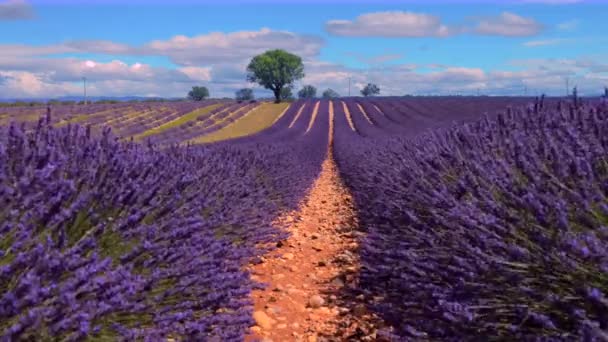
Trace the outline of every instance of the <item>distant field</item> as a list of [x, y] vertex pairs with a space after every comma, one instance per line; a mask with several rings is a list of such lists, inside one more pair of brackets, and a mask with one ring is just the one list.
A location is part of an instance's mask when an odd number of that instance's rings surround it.
[[[114, 135], [124, 139], [132, 138], [137, 141], [150, 140], [159, 145], [177, 144], [188, 142], [199, 144], [246, 136], [260, 131], [272, 125], [279, 115], [288, 107], [290, 103], [238, 103], [231, 101], [208, 100], [200, 102], [171, 102], [70, 105], [51, 105], [51, 122], [56, 127], [63, 127], [69, 125], [91, 126], [93, 134], [99, 134], [103, 127], [110, 127]], [[46, 116], [47, 106], [23, 107], [3, 108], [0, 112], [0, 125], [6, 125], [12, 122], [25, 123], [27, 127], [33, 127], [40, 118]]]

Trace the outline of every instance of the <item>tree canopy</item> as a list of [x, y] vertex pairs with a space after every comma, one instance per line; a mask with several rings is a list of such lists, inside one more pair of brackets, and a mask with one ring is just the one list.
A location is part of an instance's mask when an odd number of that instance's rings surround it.
[[292, 90], [294, 88], [291, 86], [287, 86], [281, 89], [280, 100], [287, 100], [292, 99], [294, 98]]
[[314, 86], [310, 85], [307, 85], [298, 91], [298, 97], [302, 99], [311, 99], [316, 97], [317, 90]]
[[322, 97], [325, 99], [335, 98], [340, 96], [337, 92], [330, 88], [328, 88], [323, 92]]
[[254, 99], [253, 89], [249, 88], [243, 88], [237, 91], [236, 92], [236, 96], [235, 96], [237, 101], [249, 101]]
[[280, 49], [269, 50], [253, 58], [247, 67], [247, 79], [248, 81], [257, 83], [267, 89], [273, 91], [275, 98], [275, 102], [279, 103], [282, 98], [282, 93], [283, 89], [290, 85], [295, 81], [304, 77], [304, 69], [302, 59], [298, 56]]
[[209, 92], [207, 88], [203, 86], [194, 86], [190, 92], [188, 94], [188, 98], [191, 100], [197, 101], [201, 101], [206, 98], [209, 97]]
[[380, 93], [380, 88], [376, 85], [372, 83], [368, 83], [361, 91], [361, 94], [364, 96], [371, 96], [376, 95]]

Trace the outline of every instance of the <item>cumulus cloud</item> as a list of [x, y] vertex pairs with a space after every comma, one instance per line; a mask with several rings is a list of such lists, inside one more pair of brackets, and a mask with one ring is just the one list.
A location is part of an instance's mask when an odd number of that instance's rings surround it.
[[491, 35], [515, 37], [533, 36], [539, 34], [543, 29], [543, 25], [531, 18], [526, 18], [510, 12], [504, 12], [497, 16], [481, 18], [474, 30], [475, 33], [483, 35]]
[[34, 12], [32, 8], [29, 4], [24, 1], [20, 0], [9, 0], [0, 4], [0, 21], [7, 20], [21, 20], [32, 19], [34, 16]]
[[180, 35], [164, 41], [154, 41], [147, 44], [140, 49], [140, 53], [168, 56], [174, 63], [185, 66], [190, 66], [211, 63], [238, 61], [249, 58], [270, 49], [283, 49], [304, 57], [317, 56], [325, 42], [320, 38], [315, 36], [297, 34], [286, 31], [276, 31], [264, 28], [258, 31], [241, 31], [229, 33], [215, 32], [199, 36], [189, 37]]
[[109, 41], [99, 40], [91, 40], [89, 41], [69, 41], [62, 44], [61, 43], [61, 47], [66, 50], [98, 53], [117, 54], [141, 54], [141, 49], [124, 44], [117, 43]]
[[[302, 56], [304, 61], [306, 76], [296, 87], [306, 84], [313, 84], [319, 89], [331, 88], [343, 95], [347, 94], [350, 79], [351, 94], [356, 94], [368, 82], [378, 83], [384, 95], [423, 94], [472, 94], [479, 88], [484, 94], [520, 95], [524, 86], [549, 93], [563, 94], [563, 78], [568, 75], [574, 82], [578, 76], [581, 94], [600, 86], [607, 79], [608, 64], [591, 60], [534, 60], [514, 61], [508, 70], [484, 70], [453, 65], [427, 64], [396, 64], [405, 57], [390, 51], [377, 51], [378, 55], [361, 57], [368, 67], [364, 69], [352, 68], [339, 64], [320, 61], [318, 56], [324, 43], [321, 38], [282, 31], [261, 29], [257, 31], [243, 31], [228, 33], [212, 33], [195, 36], [178, 36], [165, 40], [152, 41], [138, 46], [134, 46], [107, 41], [70, 41], [49, 46], [0, 45], [0, 93], [2, 97], [45, 97], [81, 94], [81, 77], [87, 76], [87, 90], [93, 96], [119, 96], [132, 95], [155, 96], [184, 96], [192, 85], [208, 85], [213, 97], [233, 96], [236, 89], [253, 86], [258, 94], [271, 95], [259, 87], [246, 82], [244, 69], [252, 56], [271, 48], [282, 48]], [[162, 67], [141, 63], [125, 63], [121, 56], [163, 56], [174, 62], [175, 66]], [[67, 53], [87, 53], [117, 56], [112, 61], [58, 56]], [[528, 46], [542, 46], [546, 41], [529, 41]]]
[[363, 14], [352, 20], [337, 19], [326, 22], [325, 27], [326, 31], [333, 35], [355, 37], [444, 37], [469, 32], [481, 35], [494, 35], [512, 37], [533, 36], [543, 31], [543, 25], [532, 18], [528, 18], [509, 12], [504, 12], [496, 16], [490, 16], [478, 18], [475, 27], [459, 26], [449, 26], [443, 23], [439, 17], [430, 14], [398, 11], [389, 11], [387, 12], [376, 12]]
[[[322, 38], [263, 28], [257, 31], [242, 31], [227, 33], [216, 32], [195, 36], [176, 36], [166, 40], [158, 40], [135, 46], [100, 40], [67, 41], [62, 43], [44, 46], [12, 45], [0, 45], [0, 71], [14, 71], [27, 72], [36, 79], [51, 83], [78, 82], [85, 74], [91, 85], [92, 95], [95, 90], [95, 83], [106, 84], [112, 81], [115, 87], [99, 87], [98, 90], [108, 91], [108, 94], [134, 94], [143, 94], [144, 89], [168, 96], [183, 95], [190, 86], [205, 82], [211, 88], [216, 87], [230, 93], [234, 91], [231, 87], [247, 85], [244, 75], [246, 66], [251, 57], [268, 49], [281, 48], [307, 59], [316, 57], [324, 43]], [[174, 63], [177, 67], [155, 67], [140, 63], [128, 65], [120, 60], [120, 56], [165, 56]], [[106, 63], [101, 63], [94, 60], [88, 61], [75, 58], [57, 58], [57, 55], [68, 53], [90, 53], [117, 56], [116, 60]], [[1, 96], [7, 96], [5, 92], [0, 89]], [[149, 84], [156, 84], [156, 90]], [[171, 93], [172, 89], [179, 93]]]
[[569, 77], [572, 84], [578, 84], [580, 93], [591, 95], [598, 94], [603, 88], [603, 84], [608, 78], [608, 74], [601, 73], [601, 69], [608, 73], [608, 63], [591, 60], [580, 60], [570, 59], [548, 60], [515, 60], [511, 65], [520, 70], [485, 70], [474, 68], [434, 64], [424, 65], [415, 65], [409, 64], [388, 66], [382, 68], [356, 69], [329, 63], [317, 63], [306, 65], [307, 75], [302, 84], [313, 84], [322, 89], [330, 87], [343, 95], [348, 94], [348, 82], [351, 77], [351, 94], [358, 95], [361, 88], [368, 82], [377, 83], [381, 89], [381, 94], [397, 96], [406, 94], [421, 95], [457, 95], [476, 94], [478, 89], [482, 94], [495, 95], [523, 95], [526, 87], [529, 95], [544, 93], [551, 95], [562, 95], [564, 91], [564, 78]]
[[211, 79], [211, 68], [207, 67], [183, 67], [178, 69], [181, 72], [188, 76], [190, 79], [198, 81], [210, 81]]
[[445, 37], [455, 33], [455, 29], [450, 28], [442, 23], [439, 17], [422, 13], [407, 12], [401, 11], [387, 11], [362, 14], [353, 20], [331, 20], [326, 23], [325, 27], [326, 31], [332, 34], [340, 36], [362, 37]]
[[[512, 61], [510, 70], [487, 70], [450, 65], [430, 64], [426, 65], [402, 64], [362, 69], [352, 68], [340, 64], [325, 62], [312, 58], [305, 60], [306, 77], [296, 85], [296, 90], [305, 84], [313, 84], [319, 89], [332, 88], [342, 95], [347, 95], [350, 78], [351, 95], [358, 95], [361, 88], [369, 81], [379, 85], [383, 95], [475, 94], [478, 88], [482, 94], [499, 95], [522, 95], [525, 86], [528, 90], [528, 94], [545, 93], [552, 95], [564, 94], [564, 78], [569, 77], [572, 84], [578, 84], [581, 94], [597, 94], [608, 79], [608, 63], [584, 59], [536, 59]], [[87, 91], [92, 95], [122, 96], [129, 95], [158, 96], [184, 96], [189, 88], [202, 82], [209, 87], [213, 97], [233, 96], [235, 89], [253, 86], [244, 80], [244, 69], [242, 64], [224, 64], [208, 68], [186, 67], [175, 69], [156, 68], [140, 63], [128, 64], [118, 61], [103, 63], [95, 61], [95, 67], [87, 66], [87, 60], [59, 60], [58, 64], [70, 64], [64, 69], [57, 67], [51, 72], [49, 67], [42, 67], [34, 71], [19, 70], [5, 72], [0, 65], [0, 91], [3, 97], [23, 97], [77, 95], [81, 93], [80, 78], [85, 71], [89, 82]], [[272, 95], [258, 86], [254, 86], [258, 95], [269, 96]]]

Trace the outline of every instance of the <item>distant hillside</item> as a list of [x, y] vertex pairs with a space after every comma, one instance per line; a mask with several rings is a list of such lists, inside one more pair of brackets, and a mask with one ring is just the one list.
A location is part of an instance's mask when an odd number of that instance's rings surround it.
[[[74, 101], [78, 102], [83, 100], [83, 96], [62, 96], [64, 97], [42, 98], [0, 98], [0, 102], [44, 102], [51, 100], [64, 101]], [[117, 101], [135, 101], [133, 100], [141, 101], [155, 99], [161, 98], [159, 97], [128, 96], [117, 97], [106, 96], [91, 96], [87, 97], [87, 101], [106, 101], [110, 100]], [[183, 98], [173, 97], [175, 98], [162, 98], [168, 100], [178, 100]]]

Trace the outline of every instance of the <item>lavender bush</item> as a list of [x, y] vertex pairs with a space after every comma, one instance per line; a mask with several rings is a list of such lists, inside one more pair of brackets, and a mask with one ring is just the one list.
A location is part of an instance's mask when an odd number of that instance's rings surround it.
[[200, 148], [189, 147], [164, 149], [120, 141], [105, 129], [99, 138], [92, 137], [89, 129], [69, 125], [59, 129], [51, 127], [49, 117], [27, 132], [15, 125], [0, 128], [0, 302], [0, 340], [82, 340], [86, 338], [162, 340], [170, 337], [189, 340], [240, 341], [252, 323], [249, 293], [257, 285], [250, 281], [243, 267], [267, 249], [260, 247], [285, 237], [272, 222], [280, 211], [293, 208], [319, 171], [324, 151], [323, 140], [289, 144], [289, 148], [265, 144], [217, 145]]
[[336, 158], [347, 183], [354, 192], [362, 226], [369, 232], [361, 247], [362, 268], [359, 291], [370, 298], [370, 306], [395, 328], [387, 336], [400, 340], [603, 340], [608, 333], [608, 106], [560, 105], [561, 110], [547, 109], [537, 102], [534, 106], [498, 115], [495, 120], [489, 118], [417, 136], [403, 136], [390, 139], [364, 139], [353, 134], [343, 121], [336, 125]]

